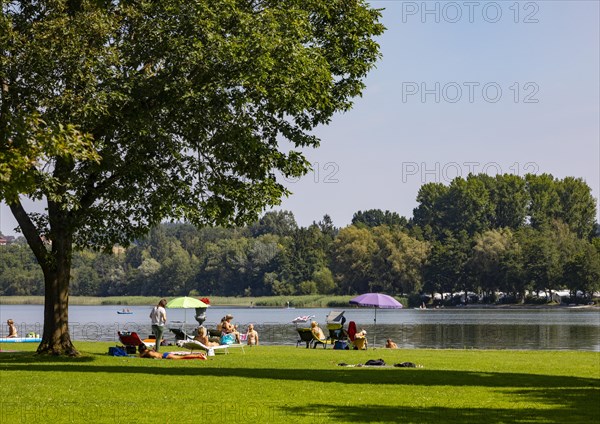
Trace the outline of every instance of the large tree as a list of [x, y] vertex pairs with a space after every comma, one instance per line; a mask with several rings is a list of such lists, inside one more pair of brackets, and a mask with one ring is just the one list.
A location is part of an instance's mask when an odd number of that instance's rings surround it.
[[[38, 353], [76, 354], [68, 333], [68, 296], [73, 245], [103, 249], [138, 237], [165, 218], [186, 219], [196, 224], [239, 224], [254, 220], [264, 207], [277, 204], [288, 192], [276, 177], [301, 177], [310, 167], [299, 148], [320, 144], [311, 129], [329, 122], [334, 113], [348, 110], [363, 88], [363, 79], [379, 57], [378, 44], [372, 39], [383, 32], [379, 11], [369, 7], [364, 0], [160, 0], [74, 0], [20, 1], [0, 0], [0, 199], [7, 202], [44, 273], [46, 295], [43, 338]], [[45, 213], [29, 214], [21, 203], [24, 196], [46, 203]]]

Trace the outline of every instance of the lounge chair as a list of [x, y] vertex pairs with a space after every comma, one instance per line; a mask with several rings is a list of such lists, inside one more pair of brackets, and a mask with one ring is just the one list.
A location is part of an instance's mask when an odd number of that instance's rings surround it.
[[196, 340], [181, 340], [177, 341], [177, 345], [188, 349], [192, 352], [195, 350], [199, 350], [207, 352], [207, 356], [214, 356], [217, 351], [222, 351], [227, 354], [229, 353], [229, 348], [236, 348], [240, 347], [244, 353], [245, 353], [243, 344], [227, 344], [215, 346], [207, 346], [200, 342]]
[[325, 349], [327, 345], [333, 345], [334, 341], [328, 338], [322, 339], [320, 339], [315, 335], [311, 332], [313, 339], [312, 347], [315, 348], [318, 344], [322, 344], [324, 349]]
[[193, 337], [180, 328], [169, 328], [170, 331], [175, 334], [176, 341], [183, 340], [193, 340]]
[[313, 342], [314, 338], [313, 334], [310, 328], [298, 328], [296, 329], [300, 338], [297, 341], [296, 348], [302, 342], [306, 343], [306, 348], [307, 348], [311, 347]]
[[327, 345], [332, 345], [333, 343], [330, 339], [320, 339], [316, 336], [312, 332], [311, 328], [296, 328], [297, 331], [300, 337], [297, 341], [296, 348], [302, 342], [306, 343], [306, 348], [310, 347], [315, 348], [318, 344], [322, 344], [325, 349]]
[[208, 329], [208, 332], [209, 340], [212, 342], [220, 343], [221, 335], [221, 331], [220, 331], [216, 329]]
[[356, 325], [354, 321], [349, 322], [348, 330], [347, 335], [348, 333], [348, 338], [350, 342], [355, 350], [366, 350], [367, 346], [367, 341], [365, 337], [356, 337], [357, 331]]
[[126, 347], [132, 346], [136, 348], [142, 344], [148, 347], [154, 347], [156, 343], [156, 339], [146, 339], [142, 340], [136, 332], [118, 332], [118, 336], [121, 343]]

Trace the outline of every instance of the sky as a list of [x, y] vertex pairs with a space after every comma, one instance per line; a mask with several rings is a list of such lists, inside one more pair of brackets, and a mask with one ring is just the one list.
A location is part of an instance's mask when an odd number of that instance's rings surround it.
[[373, 7], [384, 8], [383, 21], [388, 31], [379, 39], [383, 57], [366, 80], [367, 87], [350, 112], [335, 117], [330, 125], [317, 131], [322, 140], [321, 148], [306, 153], [316, 170], [299, 181], [288, 185], [295, 195], [283, 201], [281, 208], [293, 211], [299, 224], [306, 226], [328, 214], [339, 228], [349, 224], [355, 212], [373, 208], [394, 211], [406, 217], [412, 216], [419, 187], [426, 182], [448, 183], [456, 176], [466, 177], [469, 172], [493, 174], [549, 173], [558, 178], [573, 176], [583, 178], [592, 189], [593, 196], [598, 199], [600, 192], [599, 1], [477, 2], [436, 2], [372, 1]]
[[[306, 226], [328, 214], [337, 227], [349, 225], [355, 211], [371, 209], [390, 210], [407, 217], [412, 216], [419, 187], [428, 182], [448, 183], [457, 176], [467, 177], [468, 172], [494, 174], [549, 173], [558, 178], [569, 176], [584, 178], [597, 200], [600, 196], [600, 1], [415, 1], [373, 0], [371, 6], [383, 9], [383, 22], [388, 30], [378, 39], [383, 56], [365, 80], [366, 88], [349, 113], [335, 115], [329, 126], [318, 128], [315, 132], [321, 139], [321, 147], [304, 151], [314, 170], [299, 180], [282, 181], [294, 193], [277, 208], [293, 212], [299, 225]], [[0, 231], [11, 236], [16, 224], [6, 205], [0, 205]]]

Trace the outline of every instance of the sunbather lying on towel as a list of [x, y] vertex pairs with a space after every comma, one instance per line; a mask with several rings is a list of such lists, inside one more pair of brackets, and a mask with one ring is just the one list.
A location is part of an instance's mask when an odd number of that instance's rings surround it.
[[168, 352], [162, 353], [156, 352], [152, 350], [147, 349], [145, 345], [140, 345], [139, 348], [140, 358], [167, 359], [197, 359], [206, 360], [206, 356], [204, 353], [180, 355]]

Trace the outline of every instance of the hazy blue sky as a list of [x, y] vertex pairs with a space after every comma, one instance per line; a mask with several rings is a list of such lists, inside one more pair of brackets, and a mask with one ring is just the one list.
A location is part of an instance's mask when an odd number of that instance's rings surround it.
[[308, 155], [320, 171], [289, 185], [295, 194], [283, 202], [282, 208], [293, 211], [299, 224], [307, 225], [329, 213], [337, 226], [348, 225], [355, 211], [373, 208], [388, 209], [411, 217], [418, 189], [422, 183], [436, 181], [447, 183], [457, 175], [467, 176], [469, 170], [490, 173], [550, 173], [557, 177], [573, 176], [585, 178], [598, 199], [600, 186], [599, 35], [599, 1], [476, 2], [432, 2], [372, 1], [375, 7], [384, 8], [384, 22], [388, 30], [380, 40], [384, 57], [367, 79], [367, 89], [352, 111], [335, 118], [331, 125], [318, 131], [323, 145]]
[[[383, 8], [384, 23], [388, 29], [380, 39], [383, 57], [366, 81], [368, 87], [351, 112], [336, 116], [330, 125], [316, 131], [323, 141], [320, 149], [306, 151], [316, 171], [299, 180], [286, 183], [295, 194], [282, 202], [282, 209], [293, 211], [299, 224], [305, 226], [330, 214], [336, 226], [348, 225], [355, 211], [376, 208], [392, 210], [408, 217], [416, 205], [415, 199], [421, 183], [437, 181], [447, 183], [457, 175], [467, 176], [469, 171], [494, 173], [550, 173], [557, 177], [583, 177], [592, 188], [594, 197], [598, 198], [600, 191], [600, 104], [599, 27], [600, 13], [598, 1], [497, 1], [417, 2], [372, 0], [374, 7]], [[9, 235], [16, 225], [8, 209], [3, 205], [0, 209], [0, 230]]]

